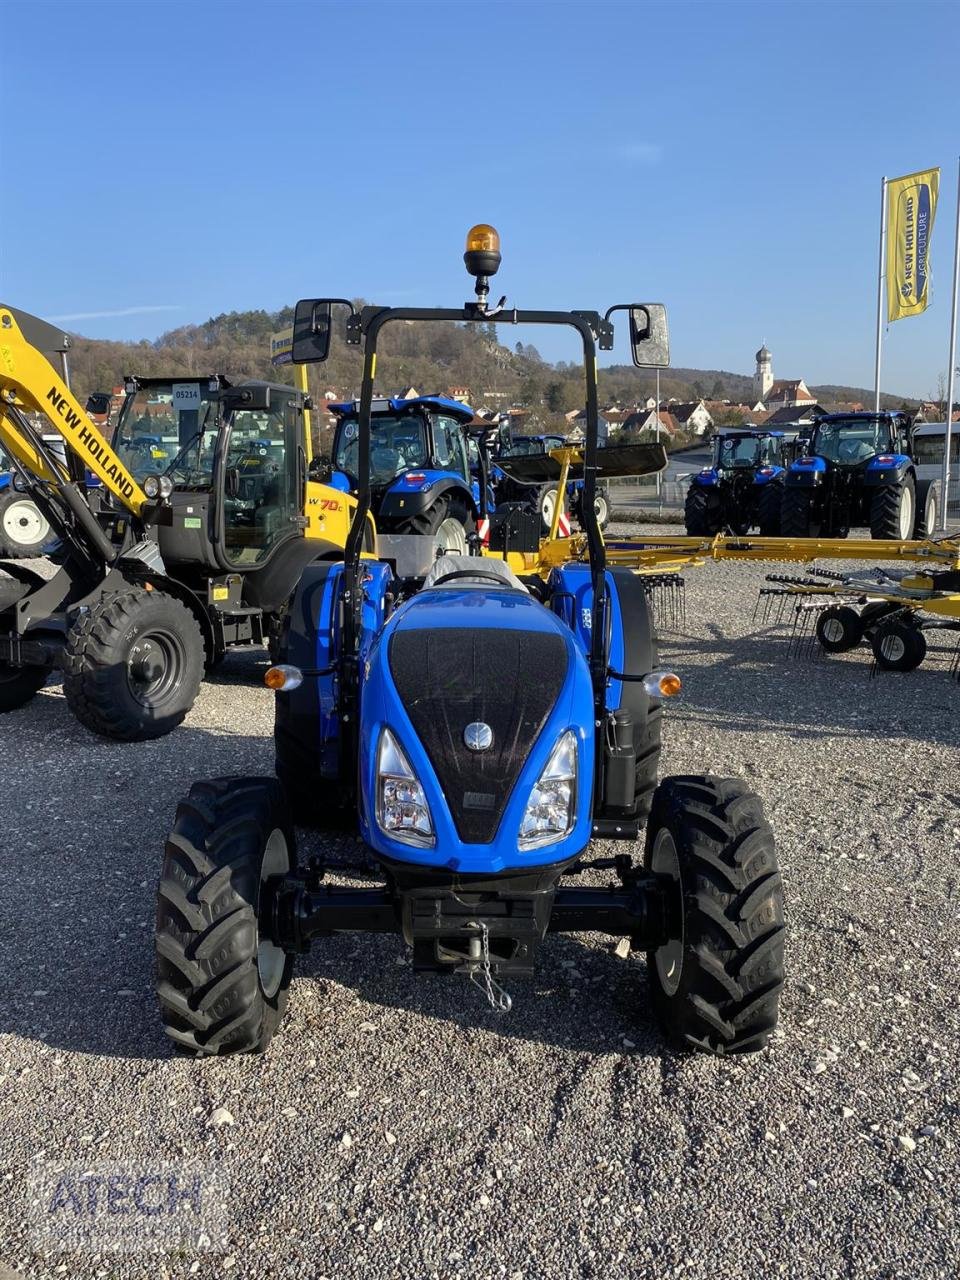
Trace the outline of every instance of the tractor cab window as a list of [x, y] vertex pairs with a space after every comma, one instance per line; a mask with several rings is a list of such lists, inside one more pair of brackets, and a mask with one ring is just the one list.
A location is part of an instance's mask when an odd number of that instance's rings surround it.
[[[407, 414], [399, 416], [378, 414], [372, 417], [370, 446], [371, 482], [374, 486], [387, 484], [406, 470], [426, 467], [429, 463], [425, 422], [419, 414]], [[346, 473], [355, 484], [358, 473], [358, 423], [356, 418], [341, 419], [337, 429], [334, 453], [334, 467]]]
[[765, 465], [780, 465], [782, 461], [782, 438], [773, 436], [767, 436], [761, 442], [760, 460]]
[[751, 469], [758, 465], [761, 456], [759, 439], [751, 437], [721, 437], [717, 445], [717, 467], [724, 470], [743, 469]]
[[269, 411], [237, 411], [231, 418], [229, 441], [224, 461], [224, 544], [227, 557], [238, 566], [254, 564], [267, 558], [275, 545], [296, 529], [301, 503], [300, 447], [300, 410], [294, 398], [271, 392], [272, 403]]
[[821, 422], [815, 430], [811, 452], [841, 466], [856, 466], [890, 448], [890, 428], [886, 422], [853, 419], [834, 422]]
[[469, 465], [464, 434], [460, 423], [455, 419], [442, 415], [436, 415], [433, 420], [434, 454], [435, 462], [440, 469], [452, 471], [466, 480], [469, 476]]
[[213, 459], [218, 423], [217, 384], [201, 381], [196, 383], [173, 383], [142, 386], [127, 395], [114, 434], [114, 448], [128, 469], [139, 482], [149, 474], [168, 473], [175, 483], [196, 487], [209, 486], [212, 479]]

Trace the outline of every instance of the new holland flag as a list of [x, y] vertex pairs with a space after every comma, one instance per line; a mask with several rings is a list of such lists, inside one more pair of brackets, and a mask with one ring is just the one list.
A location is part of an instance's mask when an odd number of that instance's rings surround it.
[[933, 227], [939, 186], [939, 167], [890, 180], [887, 185], [888, 223], [886, 265], [888, 322], [923, 313], [927, 308], [929, 289], [929, 245]]

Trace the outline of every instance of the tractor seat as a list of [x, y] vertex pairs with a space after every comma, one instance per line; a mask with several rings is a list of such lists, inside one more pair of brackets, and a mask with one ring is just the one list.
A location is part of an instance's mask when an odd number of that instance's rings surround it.
[[[501, 579], [502, 589], [520, 591], [528, 595], [527, 589], [504, 561], [488, 557], [448, 554], [443, 554], [436, 559], [425, 577], [423, 591], [434, 587], [445, 588], [483, 588], [496, 591], [498, 584], [491, 579]], [[446, 582], [438, 580], [453, 574]]]

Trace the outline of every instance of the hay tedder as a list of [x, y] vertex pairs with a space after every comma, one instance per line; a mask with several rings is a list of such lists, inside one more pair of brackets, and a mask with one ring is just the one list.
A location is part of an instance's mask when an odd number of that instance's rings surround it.
[[[23, 706], [40, 690], [53, 667], [63, 670], [66, 701], [83, 725], [110, 738], [134, 740], [160, 736], [181, 722], [195, 700], [203, 674], [233, 646], [262, 643], [276, 625], [305, 564], [342, 553], [355, 499], [306, 478], [311, 444], [304, 423], [305, 397], [288, 386], [251, 382], [233, 388], [222, 378], [128, 380], [124, 406], [112, 442], [104, 437], [43, 353], [62, 350], [66, 336], [45, 322], [0, 304], [0, 445], [12, 462], [15, 491], [34, 503], [57, 541], [50, 557], [57, 569], [50, 579], [12, 561], [0, 561], [0, 713]], [[365, 520], [359, 535], [373, 546], [372, 524]]]
[[[263, 1050], [282, 1017], [295, 958], [315, 941], [340, 932], [396, 933], [406, 940], [415, 970], [468, 978], [500, 1010], [511, 1004], [503, 984], [534, 972], [547, 933], [592, 930], [624, 937], [645, 952], [653, 1007], [672, 1045], [724, 1054], [759, 1050], [774, 1029], [783, 974], [783, 902], [773, 838], [759, 799], [742, 782], [707, 774], [657, 780], [663, 700], [679, 690], [679, 678], [660, 667], [644, 579], [607, 553], [593, 504], [599, 470], [596, 352], [613, 348], [613, 312], [627, 311], [635, 364], [660, 367], [667, 360], [665, 311], [655, 303], [594, 311], [535, 311], [488, 305], [489, 278], [500, 265], [499, 237], [484, 224], [469, 233], [465, 263], [476, 279], [476, 300], [454, 309], [348, 308], [347, 337], [363, 350], [363, 379], [357, 419], [357, 505], [342, 561], [306, 566], [285, 616], [277, 664], [267, 675], [276, 693], [276, 777], [228, 778], [196, 783], [180, 806], [164, 855], [157, 910], [158, 993], [166, 1032], [180, 1049], [196, 1056]], [[584, 358], [587, 421], [582, 455], [584, 532], [580, 539], [549, 539], [537, 552], [440, 556], [416, 579], [400, 578], [388, 560], [362, 554], [364, 525], [371, 498], [371, 411], [378, 344], [388, 324], [563, 325], [578, 334]], [[298, 867], [293, 813], [354, 827], [376, 860], [381, 884], [363, 889], [330, 882], [318, 860]], [[292, 359], [305, 362], [327, 358], [332, 301], [310, 298], [296, 307]], [[592, 837], [620, 841], [623, 852], [607, 860], [585, 858]], [[644, 445], [646, 473], [665, 467], [663, 448]], [[576, 885], [587, 869], [613, 873], [605, 887]]]

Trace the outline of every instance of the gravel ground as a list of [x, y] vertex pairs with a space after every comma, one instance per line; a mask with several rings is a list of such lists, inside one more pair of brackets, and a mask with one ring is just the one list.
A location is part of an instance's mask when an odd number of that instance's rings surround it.
[[[0, 916], [0, 1276], [47, 1277], [538, 1277], [942, 1277], [958, 1275], [960, 1155], [960, 1001], [958, 685], [947, 677], [952, 640], [944, 635], [920, 671], [872, 679], [866, 650], [823, 662], [791, 663], [785, 626], [756, 630], [750, 615], [767, 566], [711, 565], [688, 573], [686, 629], [664, 637], [664, 653], [685, 679], [685, 697], [666, 714], [664, 772], [739, 773], [761, 793], [778, 839], [788, 901], [788, 979], [780, 1031], [768, 1052], [736, 1062], [668, 1055], [650, 1022], [643, 958], [620, 959], [598, 934], [547, 940], [537, 980], [513, 984], [514, 1012], [495, 1016], [467, 983], [414, 978], [394, 937], [319, 942], [298, 968], [286, 1021], [266, 1056], [199, 1063], [173, 1058], [161, 1032], [152, 990], [152, 921], [160, 848], [177, 799], [197, 776], [270, 771], [272, 712], [259, 654], [234, 655], [205, 688], [186, 724], [161, 742], [125, 746], [94, 739], [71, 719], [53, 682], [31, 706], [2, 720], [6, 778]], [[57, 1166], [207, 1169], [227, 1182], [225, 1240], [209, 1250], [159, 1253], [44, 1252], [35, 1235], [45, 1222], [29, 1178]], [[337, 857], [361, 857], [359, 845], [340, 837]], [[304, 834], [305, 854], [338, 842]]]

